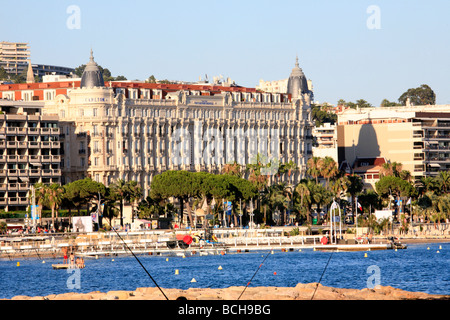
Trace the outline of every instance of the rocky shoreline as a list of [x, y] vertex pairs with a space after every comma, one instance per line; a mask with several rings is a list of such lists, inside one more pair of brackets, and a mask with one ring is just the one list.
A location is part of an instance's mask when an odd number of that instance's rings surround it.
[[[411, 292], [387, 286], [381, 286], [376, 289], [348, 289], [328, 287], [315, 283], [304, 284], [300, 283], [293, 287], [248, 287], [245, 291], [240, 300], [311, 300], [314, 294], [314, 300], [450, 300], [450, 295], [441, 295], [429, 294], [421, 292]], [[116, 291], [102, 292], [98, 291], [87, 293], [67, 293], [33, 297], [25, 296], [15, 296], [10, 300], [166, 300], [159, 289], [155, 287], [146, 287], [144, 288], [138, 288], [133, 291]], [[190, 288], [186, 290], [168, 288], [162, 289], [169, 300], [185, 299], [190, 300], [237, 300], [244, 290], [244, 286], [232, 286], [227, 288]]]

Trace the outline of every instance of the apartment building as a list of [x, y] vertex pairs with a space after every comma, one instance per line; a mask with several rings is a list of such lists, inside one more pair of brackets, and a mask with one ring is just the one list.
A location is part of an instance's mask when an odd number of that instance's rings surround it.
[[403, 169], [410, 171], [415, 180], [423, 176], [435, 176], [441, 171], [450, 170], [450, 105], [436, 105], [434, 106], [426, 106], [348, 109], [338, 114], [338, 157], [340, 165], [345, 161], [351, 168], [357, 159], [382, 157], [391, 162], [399, 162], [403, 164]]
[[327, 156], [333, 158], [338, 163], [337, 150], [337, 132], [336, 125], [331, 125], [331, 123], [325, 123], [319, 127], [313, 127], [312, 134], [315, 140], [314, 145], [312, 149], [314, 157], [318, 157], [323, 158]]
[[42, 115], [43, 102], [8, 101], [0, 99], [0, 210], [10, 211], [17, 210], [26, 210], [29, 203], [29, 194], [30, 186], [38, 182], [47, 183], [57, 183], [61, 181], [59, 136], [58, 117], [54, 115]]
[[28, 43], [10, 42], [4, 41], [0, 41], [0, 68], [3, 67], [7, 73], [17, 75], [21, 73], [26, 69], [28, 64], [27, 60], [28, 60], [30, 56], [30, 52]]

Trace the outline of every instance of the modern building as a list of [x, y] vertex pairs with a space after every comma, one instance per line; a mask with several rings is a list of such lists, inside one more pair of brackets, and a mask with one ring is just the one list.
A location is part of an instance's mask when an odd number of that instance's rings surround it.
[[27, 60], [28, 60], [30, 56], [30, 52], [28, 43], [10, 42], [4, 41], [0, 41], [0, 68], [4, 68], [7, 73], [17, 75], [21, 73], [26, 69], [28, 64]]
[[[24, 73], [28, 68], [30, 56], [30, 48], [28, 43], [12, 42], [0, 41], [0, 68], [4, 68], [6, 72], [12, 75], [18, 75]], [[53, 74], [56, 75], [70, 75], [75, 73], [75, 69], [69, 67], [40, 64], [31, 64], [34, 76], [38, 76], [42, 78], [45, 75]]]
[[366, 158], [376, 158], [381, 157], [390, 162], [401, 162], [404, 170], [408, 170], [415, 179], [425, 176], [435, 176], [441, 171], [450, 170], [450, 105], [436, 105], [434, 106], [426, 106], [348, 109], [338, 114], [338, 158], [341, 165], [346, 162], [351, 168], [357, 159]]
[[47, 183], [59, 183], [61, 179], [60, 161], [61, 163], [59, 137], [60, 131], [59, 127], [58, 116], [54, 115], [42, 115], [42, 109], [45, 103], [41, 101], [24, 102], [20, 101], [7, 101], [0, 98], [0, 210], [10, 211], [15, 210], [25, 210], [29, 204], [29, 194], [30, 186], [38, 182]]
[[334, 159], [338, 164], [337, 149], [337, 134], [336, 125], [331, 125], [331, 123], [325, 123], [319, 127], [314, 127], [312, 130], [312, 134], [315, 140], [312, 150], [314, 157], [318, 157], [323, 158], [328, 156]]

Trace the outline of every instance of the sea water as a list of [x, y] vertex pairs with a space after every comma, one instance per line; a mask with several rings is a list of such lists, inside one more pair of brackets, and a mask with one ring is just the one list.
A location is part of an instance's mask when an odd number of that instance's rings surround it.
[[[225, 288], [231, 286], [245, 286], [253, 276], [250, 286], [268, 286], [293, 287], [298, 283], [320, 282], [326, 286], [361, 289], [373, 285], [390, 286], [409, 291], [417, 291], [434, 294], [450, 294], [450, 243], [437, 243], [435, 244], [410, 244], [406, 250], [391, 250], [348, 252], [325, 252], [307, 249], [284, 252], [280, 250], [270, 251], [260, 251], [234, 254], [201, 256], [197, 255], [183, 257], [138, 255], [138, 258], [159, 286], [163, 288], [172, 288], [187, 289], [191, 287], [208, 288]], [[154, 283], [133, 256], [109, 256], [96, 259], [85, 259], [85, 268], [77, 271], [52, 269], [53, 263], [62, 263], [62, 259], [44, 259], [45, 263], [37, 258], [0, 259], [0, 298], [10, 298], [17, 295], [42, 296], [72, 292], [86, 293], [94, 291], [106, 292], [112, 290], [134, 290], [139, 287], [155, 287]], [[197, 282], [190, 282], [194, 277]]]

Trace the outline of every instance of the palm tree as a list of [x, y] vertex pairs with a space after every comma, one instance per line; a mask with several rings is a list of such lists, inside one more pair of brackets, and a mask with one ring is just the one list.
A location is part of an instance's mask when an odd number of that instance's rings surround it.
[[123, 179], [119, 179], [114, 183], [112, 184], [111, 189], [112, 193], [116, 196], [119, 202], [120, 218], [120, 224], [123, 228], [123, 207], [124, 201], [127, 195], [128, 189], [126, 183]]
[[300, 206], [297, 208], [300, 215], [305, 216], [306, 216], [308, 223], [310, 219], [310, 215], [308, 209], [307, 202], [309, 201], [308, 198], [310, 196], [310, 192], [305, 182], [300, 182], [295, 188], [295, 190], [294, 197], [298, 199], [299, 196], [300, 200], [298, 204]]
[[[55, 210], [58, 208], [62, 201], [64, 192], [64, 188], [60, 185], [58, 183], [54, 183], [45, 189], [46, 195], [46, 199], [45, 203], [51, 208], [52, 212], [52, 224], [54, 228], [55, 226]], [[56, 210], [56, 218], [58, 218], [58, 215]]]
[[120, 223], [123, 227], [123, 206], [125, 201], [135, 202], [142, 197], [142, 191], [140, 187], [136, 181], [132, 181], [126, 182], [122, 179], [118, 179], [115, 183], [112, 184], [111, 189], [112, 193], [116, 196], [120, 206]]
[[222, 169], [222, 173], [236, 176], [241, 177], [242, 177], [241, 166], [235, 160], [233, 163], [229, 163], [224, 165]]
[[360, 176], [356, 175], [349, 175], [348, 177], [349, 183], [348, 190], [347, 188], [347, 193], [351, 196], [352, 200], [352, 208], [354, 214], [355, 212], [355, 220], [357, 216], [357, 214], [356, 216], [357, 210], [355, 201], [356, 195], [362, 191], [364, 185]]
[[[42, 208], [46, 201], [46, 195], [48, 186], [42, 183], [37, 183], [34, 185], [35, 191], [35, 197], [36, 201], [37, 209], [36, 213], [38, 217], [42, 218]], [[30, 191], [30, 198], [32, 196]]]
[[272, 209], [277, 210], [277, 209], [283, 212], [284, 212], [284, 217], [283, 221], [285, 224], [286, 220], [286, 211], [289, 207], [289, 205], [291, 198], [290, 192], [287, 190], [291, 187], [288, 187], [286, 183], [282, 183], [274, 185], [273, 185], [268, 188], [269, 192], [269, 202], [271, 205]]
[[323, 159], [319, 157], [311, 157], [307, 162], [307, 168], [308, 166], [307, 172], [311, 177], [315, 178], [316, 182], [317, 184], [318, 182], [318, 178], [321, 174], [321, 170], [323, 161]]
[[337, 164], [334, 159], [328, 156], [327, 156], [323, 159], [322, 164], [320, 170], [321, 175], [326, 179], [326, 187], [328, 187], [330, 179], [335, 177], [339, 174], [339, 170]]
[[437, 181], [440, 185], [443, 193], [447, 193], [447, 191], [450, 185], [450, 173], [447, 171], [440, 171], [439, 174], [438, 178], [437, 176]]
[[399, 177], [402, 170], [402, 164], [397, 162], [391, 162], [393, 163], [388, 162], [383, 164], [381, 169], [380, 172], [381, 176], [394, 176]]

